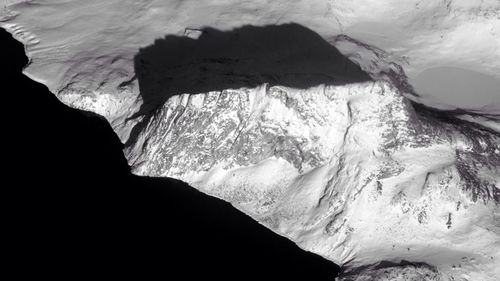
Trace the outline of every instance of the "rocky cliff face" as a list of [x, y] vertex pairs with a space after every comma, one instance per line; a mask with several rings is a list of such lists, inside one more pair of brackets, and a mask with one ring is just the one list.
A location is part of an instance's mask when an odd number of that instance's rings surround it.
[[[263, 85], [253, 89], [226, 90], [201, 94], [186, 94], [170, 98], [141, 131], [135, 143], [124, 151], [134, 172], [141, 175], [178, 178], [205, 192], [228, 201], [263, 224], [298, 243], [303, 248], [320, 254], [350, 269], [377, 263], [381, 260], [396, 262], [401, 259], [432, 264], [436, 278], [468, 276], [473, 280], [486, 277], [483, 273], [488, 272], [490, 280], [494, 280], [499, 257], [497, 252], [499, 224], [498, 218], [500, 161], [500, 134], [465, 122], [448, 122], [421, 108], [418, 112], [388, 80], [341, 86], [320, 86], [305, 90]], [[392, 273], [402, 268], [411, 271], [418, 267], [405, 265], [391, 268]]]
[[[300, 247], [321, 255], [343, 266], [345, 271], [340, 280], [494, 280], [500, 275], [500, 133], [495, 116], [480, 116], [473, 112], [436, 110], [411, 101], [417, 98], [404, 72], [407, 58], [394, 55], [345, 35], [334, 37], [331, 41], [343, 55], [317, 36], [295, 25], [259, 32], [259, 28], [246, 27], [226, 33], [215, 30], [193, 30], [183, 37], [168, 37], [155, 43], [160, 49], [142, 49], [142, 55], [132, 58], [130, 37], [123, 48], [115, 48], [112, 40], [101, 43], [117, 52], [112, 56], [97, 56], [89, 51], [79, 53], [70, 59], [63, 58], [73, 46], [67, 43], [49, 48], [52, 59], [65, 67], [63, 73], [47, 82], [62, 101], [75, 107], [96, 112], [106, 117], [126, 145], [124, 153], [135, 174], [148, 176], [178, 178], [204, 192], [226, 200], [262, 224], [296, 242]], [[47, 51], [34, 48], [34, 54]], [[96, 54], [106, 48], [96, 47]]]

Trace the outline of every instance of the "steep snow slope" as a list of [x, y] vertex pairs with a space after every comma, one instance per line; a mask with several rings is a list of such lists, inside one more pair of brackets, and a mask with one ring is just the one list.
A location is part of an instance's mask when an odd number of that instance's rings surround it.
[[[483, 115], [483, 111], [441, 111], [413, 103], [408, 99], [419, 100], [409, 82], [419, 72], [435, 64], [453, 64], [499, 76], [498, 1], [345, 1], [246, 2], [220, 1], [62, 1], [25, 1], [3, 8], [0, 24], [25, 43], [31, 63], [25, 71], [31, 77], [46, 84], [62, 101], [74, 107], [96, 112], [107, 118], [126, 146], [125, 155], [136, 174], [180, 179], [205, 192], [224, 199], [271, 229], [291, 239], [303, 248], [319, 254], [346, 267], [342, 280], [494, 280], [499, 276], [500, 220], [500, 138], [496, 114]], [[295, 21], [316, 31], [358, 65], [359, 69], [309, 29], [296, 25], [239, 27], [244, 24], [264, 25]], [[471, 45], [468, 40], [472, 34], [480, 44]]]

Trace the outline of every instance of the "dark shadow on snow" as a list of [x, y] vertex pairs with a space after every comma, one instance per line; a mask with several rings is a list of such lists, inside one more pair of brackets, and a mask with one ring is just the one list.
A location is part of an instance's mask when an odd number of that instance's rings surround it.
[[255, 87], [263, 84], [280, 85], [303, 89], [322, 84], [339, 85], [372, 80], [367, 74], [319, 35], [306, 27], [293, 24], [273, 25], [260, 27], [246, 26], [229, 31], [222, 31], [211, 28], [203, 28], [198, 40], [185, 36], [169, 36], [155, 41], [153, 45], [141, 49], [135, 57], [135, 74], [138, 81], [143, 104], [138, 113], [131, 118], [145, 115], [144, 124], [138, 124], [126, 145], [133, 143], [142, 126], [149, 121], [150, 114], [172, 96], [187, 93], [193, 94], [245, 87]]

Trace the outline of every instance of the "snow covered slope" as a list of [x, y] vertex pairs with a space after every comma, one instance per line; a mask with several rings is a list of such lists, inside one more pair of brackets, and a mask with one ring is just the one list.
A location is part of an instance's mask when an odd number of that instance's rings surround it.
[[500, 135], [498, 116], [481, 111], [439, 110], [412, 102], [433, 100], [415, 94], [411, 81], [420, 72], [435, 65], [455, 65], [500, 77], [498, 1], [342, 1], [195, 1], [60, 1], [9, 1], [0, 15], [0, 24], [24, 43], [31, 62], [24, 73], [45, 84], [67, 105], [97, 113], [107, 118], [126, 146], [125, 155], [135, 174], [180, 179], [204, 192], [226, 200], [272, 230], [291, 239], [304, 249], [317, 253], [343, 266], [346, 270], [340, 280], [496, 280], [500, 273]]
[[[29, 76], [47, 85], [51, 91], [57, 94], [72, 92], [86, 93], [88, 98], [80, 102], [100, 108], [102, 93], [104, 101], [114, 101], [112, 96], [117, 94], [117, 86], [133, 77], [133, 57], [140, 47], [145, 47], [168, 34], [181, 35], [189, 28], [210, 27], [225, 31], [245, 25], [259, 26], [295, 22], [317, 32], [328, 41], [333, 42], [338, 34], [344, 34], [373, 46], [379, 47], [400, 62], [412, 83], [421, 72], [430, 68], [442, 66], [453, 66], [488, 74], [500, 80], [500, 2], [496, 0], [329, 0], [267, 1], [257, 0], [236, 1], [224, 0], [105, 0], [89, 0], [85, 1], [67, 0], [4, 0], [5, 6], [0, 12], [0, 25], [8, 30], [25, 44], [31, 63], [25, 71]], [[429, 96], [423, 96], [422, 101], [431, 104], [436, 100]], [[113, 110], [101, 110], [101, 113], [113, 116], [117, 113]], [[68, 98], [66, 103], [75, 103], [75, 98]]]

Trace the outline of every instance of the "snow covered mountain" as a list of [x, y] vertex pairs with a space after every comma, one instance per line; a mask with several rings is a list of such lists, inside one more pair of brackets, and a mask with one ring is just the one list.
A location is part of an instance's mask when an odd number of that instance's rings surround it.
[[[404, 13], [392, 13], [379, 2], [361, 1], [317, 1], [317, 6], [300, 1], [286, 5], [279, 0], [270, 6], [259, 1], [236, 4], [229, 1], [208, 1], [196, 9], [192, 1], [164, 3], [157, 1], [88, 2], [66, 1], [23, 1], [5, 6], [0, 23], [25, 44], [31, 63], [25, 71], [27, 75], [44, 83], [67, 105], [101, 114], [109, 121], [126, 146], [124, 153], [135, 174], [149, 176], [178, 178], [204, 192], [226, 200], [262, 224], [297, 243], [302, 248], [320, 255], [345, 267], [340, 280], [496, 280], [500, 273], [500, 134], [498, 116], [481, 111], [441, 110], [414, 102], [430, 100], [415, 93], [410, 81], [416, 72], [438, 61], [459, 61], [462, 66], [499, 75], [498, 1], [384, 1], [393, 9]], [[466, 49], [471, 53], [464, 58], [461, 52], [452, 52], [471, 32], [459, 33], [451, 22], [460, 23], [462, 28], [489, 27], [489, 31], [474, 33], [482, 43]], [[189, 11], [203, 16], [186, 18], [180, 11]], [[437, 36], [447, 36], [450, 40], [428, 43]], [[231, 9], [244, 10], [237, 18]], [[302, 24], [280, 24], [289, 20]], [[374, 28], [388, 28], [371, 33]], [[244, 25], [258, 22], [262, 26]], [[208, 25], [221, 29], [200, 27]]]
[[468, 276], [466, 280], [495, 280], [498, 273], [499, 213], [500, 138], [499, 134], [466, 122], [451, 122], [420, 107], [417, 112], [390, 82], [380, 81], [338, 86], [320, 86], [306, 90], [299, 90], [278, 86], [194, 94], [186, 94], [170, 98], [146, 125], [134, 143], [125, 152], [135, 173], [149, 176], [178, 178], [206, 193], [225, 199], [266, 226], [298, 243], [303, 248], [312, 251], [349, 268], [356, 268], [384, 261], [398, 262], [402, 260], [428, 263], [423, 267], [410, 264], [401, 267], [413, 274], [427, 273], [448, 278]]

